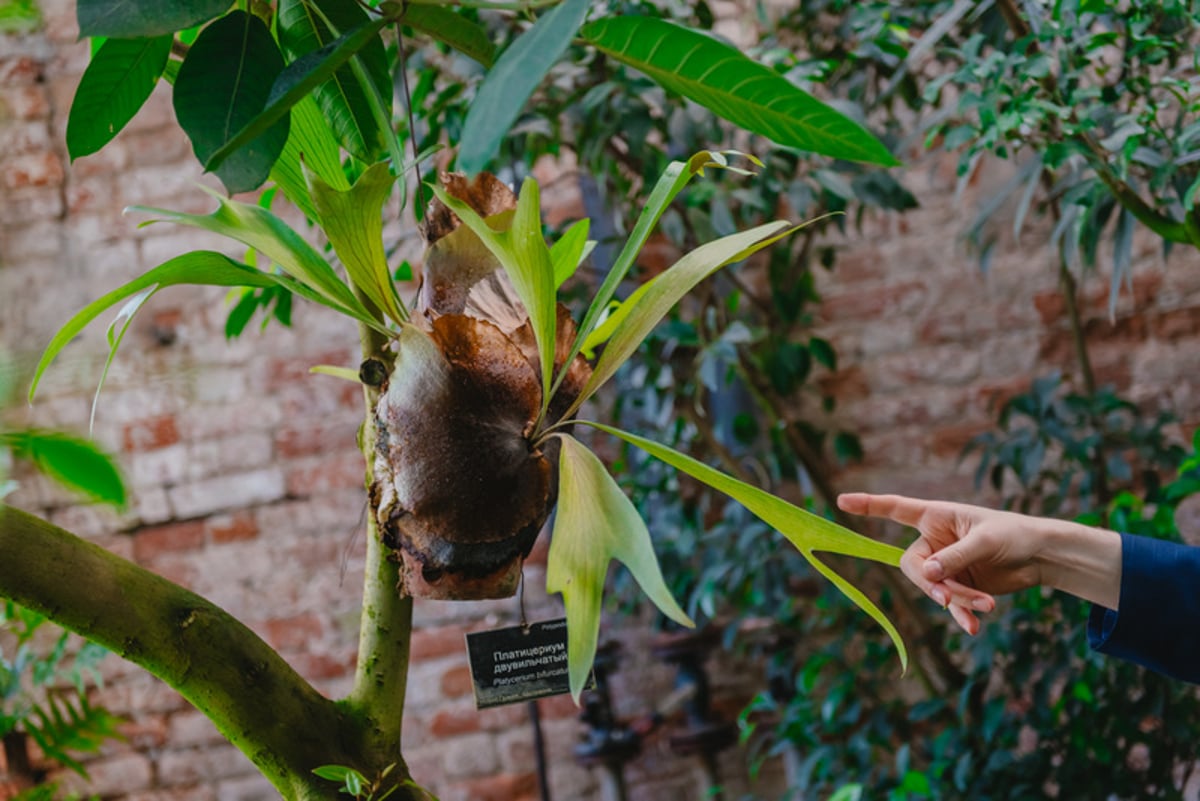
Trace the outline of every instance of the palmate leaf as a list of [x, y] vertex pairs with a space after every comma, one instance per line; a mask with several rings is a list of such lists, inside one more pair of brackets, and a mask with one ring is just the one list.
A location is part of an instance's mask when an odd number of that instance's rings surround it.
[[581, 26], [591, 0], [566, 0], [562, 4], [543, 14], [530, 29], [515, 40], [498, 58], [481, 85], [471, 105], [464, 123], [457, 164], [464, 172], [475, 173], [483, 170], [495, 155], [502, 141], [537, 86], [568, 46]]
[[649, 531], [636, 509], [595, 454], [572, 437], [558, 433], [560, 443], [558, 504], [546, 570], [546, 591], [562, 593], [568, 626], [568, 667], [570, 691], [577, 704], [594, 660], [599, 633], [602, 594], [609, 564], [614, 558], [625, 565], [646, 594], [665, 615], [676, 622], [689, 627], [695, 625], [679, 606], [667, 587], [652, 547]]
[[643, 72], [665, 88], [685, 96], [744, 129], [767, 137], [779, 144], [836, 158], [893, 166], [899, 163], [874, 136], [854, 121], [801, 90], [783, 76], [755, 62], [736, 49], [706, 35], [663, 20], [646, 17], [622, 16], [602, 18], [586, 25], [581, 32], [582, 38], [609, 56]]
[[204, 165], [206, 170], [217, 170], [226, 158], [267, 131], [287, 114], [301, 99], [306, 97], [317, 87], [323, 84], [354, 55], [375, 40], [380, 30], [392, 21], [389, 17], [381, 17], [370, 21], [319, 49], [295, 60], [280, 72], [271, 88], [265, 108], [207, 159]]
[[43, 473], [69, 488], [83, 493], [95, 501], [110, 504], [122, 510], [127, 502], [127, 492], [118, 468], [113, 460], [90, 441], [57, 431], [24, 430], [13, 432], [0, 432], [0, 446], [10, 447], [16, 456], [33, 462]]
[[897, 629], [872, 600], [816, 557], [817, 552], [837, 553], [897, 567], [903, 551], [896, 547], [869, 539], [787, 502], [751, 485], [733, 478], [691, 457], [653, 441], [600, 423], [581, 420], [579, 422], [618, 437], [677, 469], [729, 496], [786, 537], [814, 567], [885, 630], [896, 647], [903, 668], [907, 668], [907, 650]]
[[439, 187], [433, 187], [437, 196], [478, 238], [496, 258], [505, 270], [528, 313], [538, 347], [543, 385], [542, 411], [548, 405], [554, 363], [557, 314], [553, 264], [551, 254], [542, 236], [540, 217], [540, 195], [536, 181], [527, 178], [522, 185], [517, 207], [509, 228], [496, 231], [465, 202], [452, 196]]
[[383, 223], [382, 210], [390, 194], [395, 178], [390, 174], [387, 162], [380, 162], [367, 169], [350, 189], [343, 191], [333, 190], [317, 175], [308, 173], [309, 191], [317, 212], [317, 217], [351, 280], [379, 309], [398, 323], [407, 322], [408, 316], [396, 293], [387, 262], [382, 236]]
[[786, 221], [775, 221], [704, 244], [684, 256], [667, 270], [644, 284], [613, 312], [604, 329], [613, 331], [607, 345], [586, 385], [562, 418], [570, 417], [588, 397], [598, 390], [635, 351], [648, 334], [674, 306], [701, 281], [725, 265], [741, 260], [803, 226], [790, 226]]
[[155, 215], [158, 221], [168, 221], [204, 229], [238, 241], [266, 256], [299, 282], [312, 290], [322, 303], [374, 328], [382, 333], [389, 333], [383, 320], [370, 314], [323, 257], [296, 232], [272, 213], [261, 207], [230, 200], [210, 191], [219, 203], [218, 209], [209, 215], [197, 215], [150, 207], [134, 206], [130, 210]]
[[97, 51], [82, 76], [69, 113], [66, 134], [66, 143], [71, 160], [99, 151], [121, 131], [148, 99], [164, 70], [170, 54], [173, 37], [165, 35], [160, 37], [132, 39], [108, 39]]
[[[333, 77], [315, 89], [313, 96], [340, 143], [351, 154], [368, 164], [379, 160], [386, 148], [386, 134], [373, 113], [367, 91], [356, 76], [353, 61], [334, 71]], [[354, 0], [281, 0], [278, 8], [277, 21], [280, 44], [293, 61], [320, 49], [334, 41], [341, 32], [354, 31], [368, 22], [368, 17]], [[382, 38], [377, 35], [354, 55], [386, 106], [385, 117], [391, 114], [392, 82]]]
[[77, 0], [76, 13], [81, 37], [105, 37], [128, 38], [150, 37], [171, 34], [203, 23], [226, 11], [231, 5], [230, 0], [138, 0], [134, 3], [127, 0]]
[[[264, 110], [276, 79], [284, 69], [283, 57], [267, 26], [258, 17], [239, 10], [232, 12], [206, 27], [191, 46], [175, 79], [173, 103], [177, 119], [191, 141], [198, 160], [204, 165]], [[229, 152], [212, 168], [230, 193], [250, 191], [260, 186], [268, 177], [288, 138], [289, 118], [281, 116], [264, 129]]]

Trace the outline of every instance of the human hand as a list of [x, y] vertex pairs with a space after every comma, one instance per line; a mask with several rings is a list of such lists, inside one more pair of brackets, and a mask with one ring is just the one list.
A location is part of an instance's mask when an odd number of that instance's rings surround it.
[[901, 557], [901, 569], [912, 582], [938, 604], [948, 609], [956, 622], [972, 636], [980, 628], [976, 613], [992, 611], [995, 604], [994, 596], [1041, 585], [1054, 587], [1114, 610], [1118, 605], [1121, 571], [1121, 542], [1119, 534], [1061, 520], [1035, 517], [963, 504], [915, 499], [902, 496], [853, 493], [839, 496], [838, 507], [849, 513], [886, 518], [917, 528], [921, 535]]

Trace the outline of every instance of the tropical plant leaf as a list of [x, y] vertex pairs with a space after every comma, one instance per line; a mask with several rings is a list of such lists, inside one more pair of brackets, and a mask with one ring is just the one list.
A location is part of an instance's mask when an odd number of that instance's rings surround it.
[[[334, 72], [332, 78], [314, 90], [313, 96], [341, 145], [354, 156], [367, 164], [377, 162], [386, 149], [387, 132], [382, 129], [372, 110], [367, 88], [359, 82], [352, 61]], [[339, 32], [356, 30], [368, 22], [367, 14], [352, 0], [280, 0], [277, 23], [280, 44], [293, 62], [335, 41]], [[385, 106], [386, 116], [391, 117], [392, 82], [382, 39], [377, 35], [355, 55]]]
[[407, 322], [408, 316], [395, 290], [386, 258], [382, 236], [383, 223], [382, 210], [390, 194], [395, 178], [390, 173], [386, 161], [370, 166], [348, 191], [337, 191], [328, 186], [318, 175], [308, 173], [309, 191], [316, 208], [319, 221], [354, 285], [358, 287], [375, 306], [398, 323]]
[[564, 419], [574, 413], [584, 401], [609, 379], [637, 348], [642, 341], [675, 304], [701, 281], [725, 265], [741, 260], [803, 226], [790, 227], [786, 221], [775, 221], [704, 244], [684, 256], [667, 270], [645, 283], [613, 311], [606, 323], [606, 330], [611, 330], [612, 334], [586, 385], [564, 415]]
[[331, 365], [315, 365], [309, 369], [309, 373], [325, 375], [360, 384], [362, 383], [359, 371], [355, 369]]
[[528, 177], [522, 184], [517, 207], [510, 226], [504, 230], [496, 231], [465, 202], [448, 194], [440, 187], [433, 187], [437, 197], [466, 224], [503, 266], [528, 313], [540, 356], [543, 391], [542, 410], [546, 409], [550, 396], [549, 390], [555, 361], [555, 340], [557, 315], [553, 265], [550, 252], [542, 235], [540, 217], [540, 196], [537, 182]]
[[587, 239], [590, 227], [590, 219], [584, 218], [571, 225], [550, 248], [555, 288], [559, 288], [567, 279], [571, 277], [595, 244]]
[[648, 439], [596, 422], [580, 420], [578, 422], [611, 434], [639, 448], [660, 460], [727, 495], [785, 536], [814, 567], [883, 628], [896, 646], [902, 665], [906, 670], [908, 657], [906, 647], [896, 628], [876, 604], [855, 587], [816, 558], [815, 552], [837, 553], [897, 567], [903, 551], [897, 547], [872, 540], [787, 502], [751, 485], [733, 478], [691, 457]]
[[226, 158], [267, 131], [301, 100], [327, 81], [353, 56], [376, 39], [380, 30], [392, 21], [390, 17], [379, 17], [338, 38], [317, 50], [302, 56], [286, 66], [275, 80], [264, 109], [208, 158], [204, 165], [206, 170], [216, 170]]
[[101, 37], [134, 38], [151, 37], [171, 34], [203, 23], [221, 14], [231, 6], [230, 0], [140, 0], [133, 2], [126, 0], [77, 0], [76, 13], [81, 37]]
[[172, 36], [165, 35], [151, 38], [125, 39], [109, 39], [101, 46], [84, 71], [69, 112], [66, 134], [66, 143], [71, 160], [99, 151], [121, 131], [148, 99], [165, 68], [171, 51]]
[[[582, 351], [585, 342], [602, 315], [607, 311], [619, 285], [624, 279], [657, 223], [672, 201], [694, 176], [699, 175], [708, 167], [729, 169], [725, 154], [701, 150], [685, 162], [674, 161], [669, 164], [657, 182], [640, 214], [629, 237], [593, 299], [578, 330], [577, 338], [560, 374], [555, 380], [554, 390], [566, 376], [566, 367], [573, 363], [575, 356]], [[759, 163], [751, 155], [750, 160]]]
[[149, 207], [135, 206], [130, 209], [154, 215], [161, 221], [168, 221], [204, 229], [238, 241], [263, 254], [321, 298], [321, 302], [355, 319], [373, 326], [382, 333], [388, 333], [383, 320], [369, 313], [325, 260], [295, 231], [269, 211], [258, 206], [233, 201], [210, 191], [220, 205], [210, 215], [197, 215]]
[[473, 59], [486, 68], [492, 68], [495, 57], [495, 46], [484, 28], [449, 8], [437, 5], [410, 4], [405, 11], [401, 22], [442, 42]]
[[577, 704], [593, 663], [598, 641], [602, 596], [609, 563], [615, 558], [627, 567], [644, 592], [667, 617], [684, 626], [695, 625], [676, 602], [666, 585], [651, 543], [650, 533], [634, 506], [595, 454], [569, 435], [557, 434], [560, 441], [558, 504], [546, 570], [546, 591], [562, 593], [567, 618], [569, 687]]
[[44, 473], [69, 488], [81, 492], [96, 501], [111, 504], [121, 510], [127, 505], [127, 492], [120, 473], [113, 459], [91, 442], [62, 432], [35, 430], [25, 430], [14, 432], [0, 432], [0, 446], [10, 446], [16, 456], [31, 461]]
[[468, 111], [459, 145], [457, 166], [466, 173], [475, 173], [483, 170], [491, 160], [532, 93], [564, 51], [580, 28], [590, 4], [589, 0], [566, 0], [562, 4], [543, 14], [530, 29], [520, 36], [500, 55], [482, 83]]
[[[267, 26], [256, 16], [237, 9], [206, 27], [191, 46], [174, 82], [173, 103], [177, 119], [191, 141], [197, 159], [204, 165], [264, 110], [276, 79], [284, 69], [284, 59]], [[226, 155], [213, 170], [230, 193], [250, 191], [260, 186], [268, 177], [288, 138], [289, 117], [281, 116], [257, 135]]]
[[667, 89], [687, 97], [742, 128], [767, 137], [781, 145], [842, 159], [892, 166], [900, 164], [876, 138], [856, 122], [804, 92], [780, 74], [753, 61], [733, 47], [704, 34], [663, 20], [647, 17], [621, 16], [602, 18], [586, 25], [581, 32], [582, 38], [611, 57], [641, 71]]
[[272, 169], [270, 177], [292, 203], [302, 210], [310, 220], [317, 219], [316, 209], [308, 192], [305, 168], [316, 174], [328, 185], [338, 190], [347, 190], [350, 185], [341, 164], [338, 143], [326, 125], [315, 100], [307, 96], [292, 108], [288, 142]]
[[86, 778], [88, 774], [83, 765], [71, 756], [72, 752], [96, 753], [106, 740], [123, 739], [118, 727], [122, 719], [101, 707], [93, 706], [85, 695], [57, 693], [50, 693], [44, 703], [35, 706], [25, 722], [29, 734], [47, 756]]
[[[174, 258], [151, 270], [134, 280], [94, 301], [73, 316], [52, 338], [35, 369], [28, 397], [32, 402], [43, 373], [67, 344], [73, 340], [87, 325], [106, 310], [146, 291], [155, 292], [165, 287], [183, 284], [229, 286], [265, 287], [280, 285], [297, 294], [345, 312], [300, 283], [285, 276], [262, 272], [213, 251], [193, 251]], [[114, 344], [110, 338], [110, 346], [119, 345], [119, 338]]]

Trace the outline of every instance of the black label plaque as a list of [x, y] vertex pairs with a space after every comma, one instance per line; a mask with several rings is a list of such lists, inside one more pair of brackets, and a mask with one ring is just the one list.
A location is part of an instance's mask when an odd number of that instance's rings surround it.
[[569, 691], [566, 619], [558, 619], [533, 623], [527, 627], [517, 626], [466, 634], [467, 649], [477, 708], [486, 708], [565, 693]]

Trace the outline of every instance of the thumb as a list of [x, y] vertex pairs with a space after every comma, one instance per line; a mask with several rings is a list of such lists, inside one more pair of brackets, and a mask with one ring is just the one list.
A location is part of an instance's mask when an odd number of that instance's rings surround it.
[[922, 569], [924, 577], [930, 581], [940, 581], [962, 573], [978, 562], [984, 559], [987, 554], [987, 546], [983, 539], [978, 537], [962, 539], [938, 551], [925, 561]]

